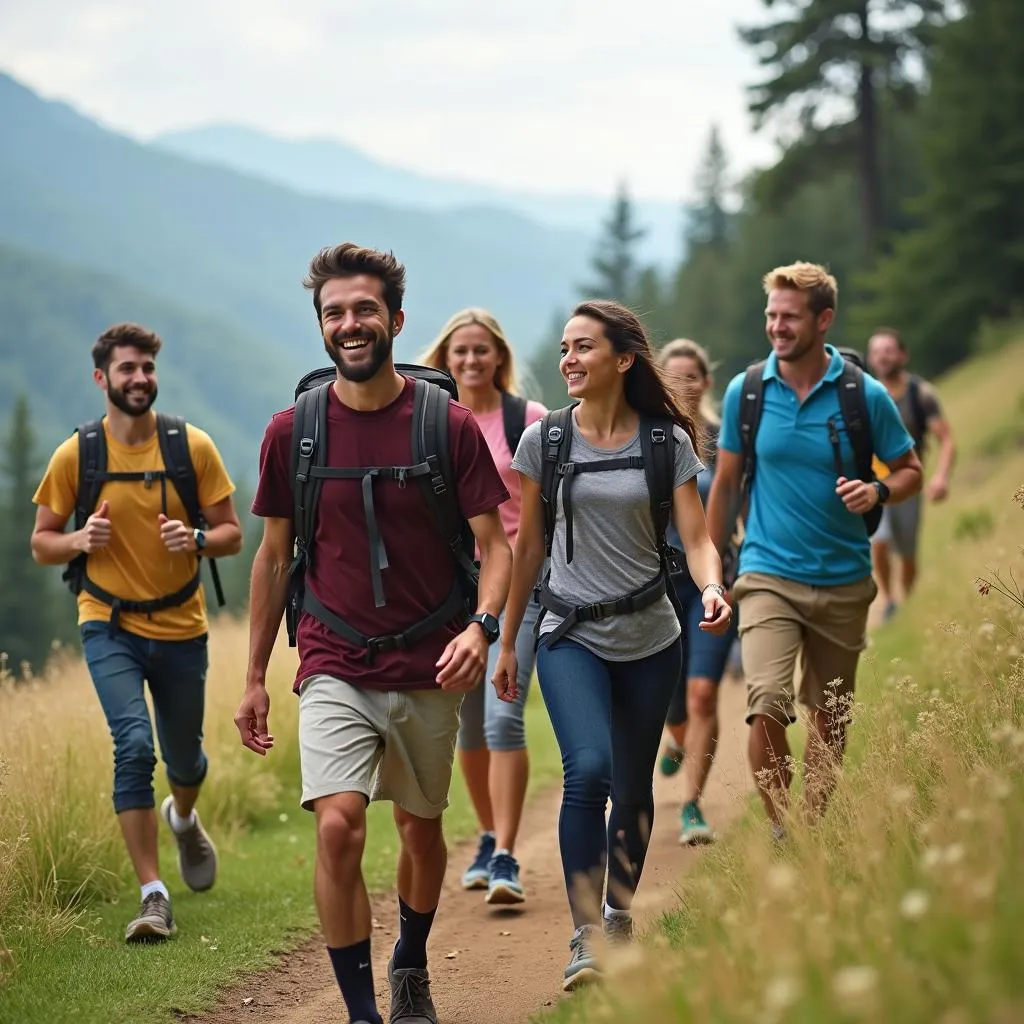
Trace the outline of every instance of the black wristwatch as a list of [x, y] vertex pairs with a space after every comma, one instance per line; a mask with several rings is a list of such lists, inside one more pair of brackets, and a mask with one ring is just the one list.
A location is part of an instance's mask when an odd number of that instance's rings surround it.
[[500, 635], [500, 627], [499, 620], [494, 616], [488, 613], [472, 615], [469, 620], [470, 623], [475, 622], [480, 624], [489, 645], [497, 641]]
[[193, 532], [196, 545], [197, 551], [202, 551], [206, 545], [206, 537], [203, 530], [196, 528]]
[[886, 503], [890, 496], [890, 490], [886, 484], [879, 480], [873, 480], [873, 486], [875, 487], [878, 494], [878, 504], [881, 505]]

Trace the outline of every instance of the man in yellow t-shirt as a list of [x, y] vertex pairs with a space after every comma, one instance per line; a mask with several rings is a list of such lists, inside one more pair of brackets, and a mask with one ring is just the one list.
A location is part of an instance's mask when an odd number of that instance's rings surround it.
[[[238, 553], [242, 534], [232, 496], [235, 488], [209, 435], [184, 421], [158, 417], [152, 407], [158, 393], [155, 360], [163, 342], [157, 335], [135, 324], [118, 324], [105, 331], [93, 345], [94, 381], [106, 396], [106, 415], [85, 433], [93, 436], [84, 452], [106, 448], [106, 467], [93, 490], [95, 506], [76, 510], [87, 490], [79, 475], [80, 435], [78, 431], [56, 449], [33, 499], [38, 507], [31, 543], [35, 561], [47, 565], [70, 564], [66, 577], [78, 594], [78, 617], [85, 658], [114, 743], [113, 805], [141, 888], [141, 910], [126, 928], [126, 941], [165, 938], [176, 931], [168, 890], [160, 878], [153, 776], [156, 764], [154, 737], [144, 693], [147, 682], [155, 709], [156, 729], [171, 791], [159, 810], [177, 840], [179, 869], [186, 884], [196, 892], [211, 888], [216, 877], [217, 853], [194, 808], [208, 765], [202, 742], [208, 625], [204, 593], [199, 581], [200, 553], [212, 559]], [[179, 489], [187, 485], [167, 475], [164, 453], [187, 450], [193, 469], [200, 523], [193, 523]], [[77, 511], [75, 528], [65, 532], [66, 523]]]

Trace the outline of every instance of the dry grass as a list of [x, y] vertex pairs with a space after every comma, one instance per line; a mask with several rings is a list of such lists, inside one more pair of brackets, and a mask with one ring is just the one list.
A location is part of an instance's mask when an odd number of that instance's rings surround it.
[[[74, 923], [77, 913], [94, 898], [113, 898], [131, 873], [111, 804], [112, 742], [85, 664], [58, 651], [43, 677], [17, 681], [6, 671], [0, 678], [0, 922], [27, 917], [61, 931]], [[295, 654], [282, 641], [271, 667], [272, 720], [277, 746], [265, 762], [242, 748], [232, 719], [241, 696], [248, 641], [247, 625], [225, 617], [211, 628], [205, 739], [211, 766], [200, 804], [203, 815], [223, 837], [244, 830], [279, 803], [283, 788], [295, 789], [299, 761], [295, 746], [297, 702], [288, 691]], [[155, 777], [158, 803], [167, 789], [161, 763]]]

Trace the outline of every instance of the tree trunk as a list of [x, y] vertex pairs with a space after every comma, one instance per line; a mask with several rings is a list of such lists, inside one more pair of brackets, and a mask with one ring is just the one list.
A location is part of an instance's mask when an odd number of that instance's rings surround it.
[[860, 68], [860, 77], [858, 85], [858, 119], [860, 127], [860, 183], [866, 243], [869, 256], [875, 256], [884, 228], [884, 219], [881, 174], [879, 164], [879, 133], [876, 95], [873, 74], [874, 70], [870, 61], [870, 40], [868, 6], [864, 2], [859, 13], [864, 52]]

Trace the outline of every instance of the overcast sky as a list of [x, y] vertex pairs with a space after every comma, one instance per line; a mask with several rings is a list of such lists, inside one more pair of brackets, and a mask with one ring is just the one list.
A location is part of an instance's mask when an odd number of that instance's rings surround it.
[[144, 139], [165, 130], [229, 121], [287, 135], [331, 137], [347, 141], [383, 159], [424, 171], [543, 191], [609, 193], [623, 176], [635, 195], [674, 200], [687, 195], [711, 122], [719, 122], [736, 173], [770, 159], [771, 139], [753, 135], [743, 88], [761, 76], [753, 56], [737, 39], [736, 24], [764, 20], [763, 0], [361, 0], [0, 0], [0, 67], [46, 97], [62, 99], [110, 127]]

